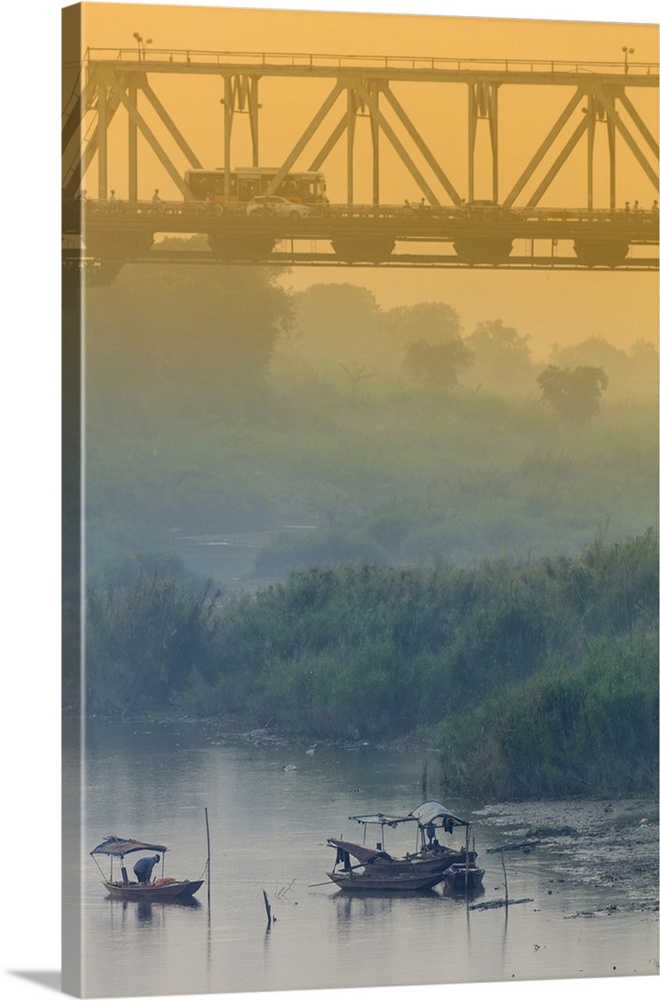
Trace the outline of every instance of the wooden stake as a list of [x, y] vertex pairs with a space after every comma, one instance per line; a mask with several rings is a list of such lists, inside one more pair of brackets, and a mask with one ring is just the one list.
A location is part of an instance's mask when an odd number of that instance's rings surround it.
[[206, 806], [205, 809], [206, 833], [207, 839], [207, 899], [210, 904], [211, 882], [211, 869], [210, 865], [211, 857], [211, 848], [209, 824], [208, 809]]
[[470, 827], [468, 823], [466, 827], [465, 860], [465, 879], [464, 890], [466, 897], [468, 893], [468, 884], [469, 862], [469, 837]]
[[505, 892], [505, 904], [508, 908], [509, 903], [508, 892], [508, 887], [507, 876], [505, 867], [503, 851], [500, 851], [501, 860], [503, 871], [504, 876]]
[[271, 908], [269, 900], [265, 890], [262, 890], [265, 907], [267, 915], [267, 929], [269, 930], [271, 926], [272, 917], [271, 916]]

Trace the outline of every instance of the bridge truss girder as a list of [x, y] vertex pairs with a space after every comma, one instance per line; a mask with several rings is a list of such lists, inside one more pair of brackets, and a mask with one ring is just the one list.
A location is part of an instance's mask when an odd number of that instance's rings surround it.
[[[203, 165], [152, 84], [153, 78], [169, 74], [209, 76], [221, 79], [225, 191], [228, 195], [233, 159], [233, 127], [236, 113], [248, 114], [253, 166], [259, 166], [261, 113], [260, 92], [269, 78], [328, 79], [329, 91], [293, 141], [269, 187], [274, 192], [287, 172], [295, 168], [319, 170], [340, 141], [345, 142], [347, 204], [354, 203], [355, 145], [357, 117], [369, 118], [372, 162], [372, 203], [380, 205], [383, 137], [431, 206], [474, 201], [476, 167], [489, 168], [491, 200], [507, 207], [536, 207], [567, 162], [583, 154], [586, 208], [594, 208], [596, 169], [605, 170], [609, 177], [609, 209], [615, 209], [618, 145], [627, 148], [656, 193], [658, 186], [658, 143], [649, 124], [630, 96], [636, 90], [659, 87], [657, 69], [636, 75], [619, 72], [572, 73], [474, 70], [402, 71], [390, 68], [298, 66], [267, 63], [265, 55], [260, 63], [246, 64], [224, 57], [222, 61], [197, 63], [188, 52], [185, 64], [150, 51], [148, 62], [144, 54], [112, 60], [87, 58], [85, 83], [63, 127], [63, 146], [69, 155], [63, 185], [65, 197], [72, 197], [80, 190], [86, 172], [96, 160], [99, 199], [108, 197], [108, 132], [121, 107], [128, 120], [127, 149], [129, 201], [138, 201], [138, 133], [142, 136], [184, 199], [193, 197], [184, 180], [185, 169]], [[503, 155], [511, 174], [512, 152], [501, 139], [501, 94], [503, 87], [529, 87], [530, 97], [538, 87], [567, 87], [570, 97], [528, 161], [517, 167], [517, 178], [502, 198], [500, 177]], [[423, 128], [395, 91], [399, 83], [413, 83], [423, 88], [435, 87], [438, 105], [445, 96], [442, 86], [462, 84], [466, 95], [467, 137], [466, 176], [452, 179], [440, 160], [452, 140], [438, 128]], [[141, 111], [143, 99], [155, 113], [158, 124], [173, 141], [185, 165], [183, 169], [172, 158]], [[595, 135], [598, 122], [606, 124], [607, 157], [596, 151]], [[309, 154], [312, 143], [318, 140], [323, 128], [332, 130], [316, 153]], [[487, 128], [486, 154], [476, 141], [484, 122]], [[345, 109], [334, 124], [333, 113], [343, 100]], [[480, 148], [491, 161], [486, 165], [477, 158]], [[286, 121], [280, 116], [281, 132], [291, 119], [288, 110]]]

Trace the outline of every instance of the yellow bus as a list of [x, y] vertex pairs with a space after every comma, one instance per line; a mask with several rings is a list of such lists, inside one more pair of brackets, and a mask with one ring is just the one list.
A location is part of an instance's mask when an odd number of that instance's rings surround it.
[[[276, 193], [292, 202], [308, 204], [316, 204], [327, 201], [325, 176], [321, 173], [316, 171], [287, 173], [278, 185]], [[248, 202], [253, 198], [267, 193], [269, 184], [280, 168], [242, 167], [230, 171], [230, 192], [229, 201], [234, 202]], [[214, 197], [217, 202], [225, 201], [225, 173], [223, 168], [217, 168], [213, 170], [193, 169], [186, 172], [184, 179], [196, 199], [203, 201], [208, 197]]]

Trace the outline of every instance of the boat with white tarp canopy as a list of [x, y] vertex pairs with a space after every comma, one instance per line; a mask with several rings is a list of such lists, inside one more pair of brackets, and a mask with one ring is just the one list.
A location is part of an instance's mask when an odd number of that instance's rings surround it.
[[[421, 881], [425, 876], [428, 880], [425, 888], [438, 883], [449, 869], [469, 871], [474, 867], [477, 855], [473, 845], [469, 847], [470, 823], [437, 801], [427, 801], [405, 814], [380, 812], [350, 816], [349, 819], [365, 826], [363, 845], [336, 838], [328, 838], [328, 845], [336, 850], [335, 867], [329, 877], [343, 888], [350, 887], [357, 877], [355, 869], [361, 869], [358, 885], [353, 888], [366, 887], [367, 882], [387, 878], [391, 883], [401, 877], [401, 888], [413, 886], [412, 876]], [[387, 829], [394, 830], [401, 824], [414, 823], [416, 832], [415, 849], [402, 856], [394, 856], [386, 851], [385, 834]], [[451, 835], [456, 827], [465, 827], [465, 846], [457, 849], [440, 843], [436, 835], [439, 829]], [[380, 838], [374, 848], [366, 846], [367, 828], [370, 824], [380, 828]]]

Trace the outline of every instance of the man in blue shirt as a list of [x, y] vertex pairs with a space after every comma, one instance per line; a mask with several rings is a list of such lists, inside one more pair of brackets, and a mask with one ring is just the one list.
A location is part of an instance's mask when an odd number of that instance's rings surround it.
[[139, 883], [147, 883], [151, 881], [151, 876], [153, 868], [160, 860], [160, 856], [156, 854], [157, 855], [143, 857], [138, 860], [134, 866], [134, 871]]

